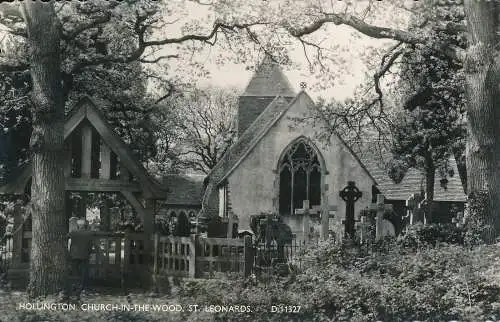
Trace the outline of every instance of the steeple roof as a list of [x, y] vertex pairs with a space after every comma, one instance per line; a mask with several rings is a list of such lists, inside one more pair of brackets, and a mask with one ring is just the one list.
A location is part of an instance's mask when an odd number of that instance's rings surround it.
[[279, 65], [268, 56], [266, 55], [256, 70], [252, 78], [246, 88], [242, 96], [264, 96], [273, 97], [278, 96], [291, 97], [295, 97], [296, 95], [290, 83]]

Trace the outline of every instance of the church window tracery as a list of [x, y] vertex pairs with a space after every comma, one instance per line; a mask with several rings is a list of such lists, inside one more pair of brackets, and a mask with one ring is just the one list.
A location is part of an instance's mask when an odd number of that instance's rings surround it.
[[279, 178], [280, 182], [279, 187], [279, 213], [283, 215], [293, 215], [296, 209], [302, 209], [304, 200], [309, 200], [309, 204], [310, 208], [321, 205], [321, 186], [322, 168], [317, 154], [314, 148], [304, 139], [300, 139], [290, 147], [284, 154], [279, 166]]

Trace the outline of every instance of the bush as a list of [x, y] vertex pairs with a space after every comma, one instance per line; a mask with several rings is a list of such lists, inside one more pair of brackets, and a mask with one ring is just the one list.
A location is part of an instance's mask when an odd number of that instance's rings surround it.
[[458, 227], [453, 224], [431, 224], [429, 225], [417, 224], [408, 227], [408, 230], [397, 238], [397, 244], [405, 248], [416, 249], [423, 247], [435, 246], [440, 243], [463, 245], [464, 243], [465, 232], [463, 228]]
[[318, 319], [369, 321], [377, 320], [392, 321], [427, 320], [486, 320], [499, 313], [498, 308], [500, 301], [500, 287], [496, 281], [498, 276], [489, 279], [485, 273], [489, 270], [498, 272], [500, 266], [498, 246], [476, 247], [472, 249], [459, 245], [448, 245], [431, 248], [423, 248], [416, 252], [403, 252], [398, 248], [384, 252], [354, 255], [339, 245], [321, 245], [304, 256], [312, 259], [290, 288], [290, 292], [296, 292], [306, 313]]

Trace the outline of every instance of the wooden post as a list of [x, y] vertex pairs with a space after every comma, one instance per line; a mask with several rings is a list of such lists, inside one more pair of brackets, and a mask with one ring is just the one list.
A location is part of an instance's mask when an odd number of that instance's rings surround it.
[[153, 256], [153, 286], [152, 288], [154, 293], [158, 293], [158, 283], [159, 285], [158, 278], [158, 270], [159, 250], [159, 236], [158, 232], [155, 232], [154, 235]]
[[100, 178], [106, 179], [110, 179], [111, 177], [111, 151], [108, 145], [102, 140], [100, 152], [101, 165], [101, 169]]
[[91, 150], [91, 178], [99, 178], [100, 162], [100, 142], [101, 140], [97, 131], [93, 128], [92, 127]]
[[190, 278], [195, 278], [196, 276], [196, 246], [198, 243], [198, 235], [192, 235], [189, 239], [189, 272], [188, 274]]
[[110, 179], [115, 179], [117, 178], [117, 174], [118, 160], [117, 155], [113, 152], [111, 150], [110, 161]]
[[145, 202], [145, 214], [143, 220], [144, 231], [146, 235], [150, 235], [154, 230], [155, 213], [154, 212], [154, 200], [152, 199], [146, 199]]
[[82, 128], [81, 137], [82, 135], [82, 145], [81, 176], [83, 178], [91, 178], [92, 158], [92, 129], [89, 124], [85, 124]]
[[81, 192], [80, 195], [81, 198], [79, 199], [78, 208], [78, 212], [77, 216], [80, 218], [86, 219], [87, 202], [87, 198], [88, 196], [86, 192]]
[[101, 231], [110, 231], [110, 210], [111, 202], [105, 195], [102, 206], [100, 208]]
[[127, 232], [125, 234], [123, 240], [124, 249], [124, 253], [122, 265], [122, 287], [125, 287], [125, 282], [127, 278], [128, 274], [129, 267], [130, 261], [130, 250], [131, 252], [130, 239]]
[[250, 276], [253, 268], [253, 258], [252, 237], [250, 236], [245, 236], [244, 241], [244, 277], [246, 277]]
[[227, 239], [231, 239], [233, 236], [233, 226], [234, 220], [233, 215], [232, 213], [228, 213], [228, 221], [227, 225], [228, 225], [227, 229], [227, 233], [226, 237]]
[[65, 178], [67, 178], [71, 177], [72, 161], [73, 154], [72, 151], [72, 142], [71, 140], [67, 140], [65, 143], [65, 150], [66, 156], [64, 166], [64, 174]]

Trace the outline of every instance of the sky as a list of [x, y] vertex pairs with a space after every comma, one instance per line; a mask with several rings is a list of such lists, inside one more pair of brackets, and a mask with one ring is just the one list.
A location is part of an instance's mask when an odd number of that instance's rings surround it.
[[[322, 97], [328, 99], [333, 98], [339, 101], [353, 96], [354, 90], [376, 71], [366, 66], [366, 56], [375, 50], [387, 48], [395, 42], [386, 40], [378, 40], [362, 35], [348, 26], [336, 26], [330, 25], [313, 36], [322, 42], [322, 46], [334, 49], [327, 54], [339, 63], [332, 65], [332, 72], [335, 76], [334, 81], [319, 81], [328, 88], [319, 89], [315, 86], [323, 75], [310, 72], [308, 63], [302, 47], [298, 42], [291, 44], [290, 49], [290, 57], [295, 66], [284, 66], [284, 72], [294, 88], [298, 93], [301, 82], [306, 82], [308, 93], [314, 98]], [[192, 77], [194, 82], [201, 86], [235, 87], [243, 92], [253, 73], [252, 69], [248, 70], [247, 65], [256, 65], [263, 56], [252, 56], [246, 64], [231, 63], [217, 64], [217, 58], [220, 51], [216, 45], [202, 50], [191, 57], [185, 57], [168, 62], [178, 74]], [[214, 13], [206, 6], [201, 6], [189, 2], [181, 9], [190, 13], [175, 24], [168, 26], [167, 30], [169, 37], [177, 36], [183, 34], [182, 25], [190, 20], [207, 21], [205, 31], [210, 28]], [[187, 68], [189, 59], [202, 63], [209, 72], [209, 76], [194, 77], [191, 69]], [[171, 53], [167, 47], [156, 54], [159, 55]], [[309, 51], [310, 58], [314, 55], [314, 51]], [[372, 61], [380, 61], [380, 59], [372, 58]], [[157, 34], [156, 37], [161, 38], [162, 34]]]

